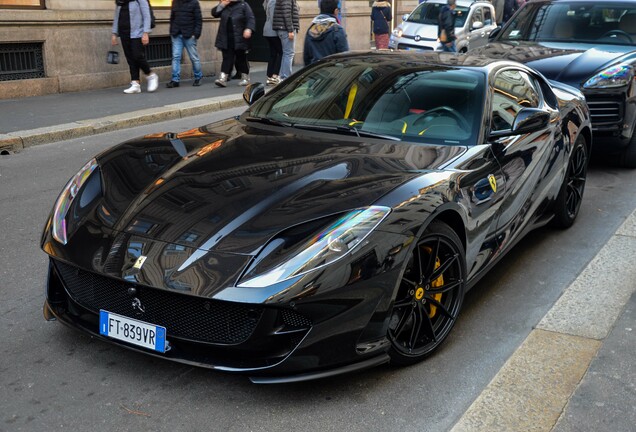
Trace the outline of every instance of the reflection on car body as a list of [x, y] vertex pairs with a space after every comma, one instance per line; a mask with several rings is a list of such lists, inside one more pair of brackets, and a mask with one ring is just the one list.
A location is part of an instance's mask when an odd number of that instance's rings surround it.
[[[120, 144], [95, 157], [74, 176], [57, 200], [42, 236], [42, 248], [50, 257], [44, 315], [115, 344], [170, 360], [249, 375], [254, 382], [281, 382], [313, 379], [390, 362], [399, 366], [419, 362], [443, 344], [459, 315], [464, 295], [526, 232], [550, 222], [568, 228], [577, 218], [584, 189], [591, 138], [589, 116], [580, 92], [566, 86], [554, 87], [533, 70], [513, 62], [435, 53], [372, 52], [334, 56], [301, 70], [263, 97], [262, 85], [247, 86], [246, 98], [254, 103], [243, 115], [181, 133], [154, 134]], [[113, 334], [111, 322], [122, 324]]]

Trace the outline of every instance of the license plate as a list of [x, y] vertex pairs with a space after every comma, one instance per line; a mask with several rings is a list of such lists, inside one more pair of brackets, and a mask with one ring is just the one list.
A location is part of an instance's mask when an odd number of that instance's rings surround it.
[[133, 319], [103, 310], [100, 310], [100, 334], [109, 337], [163, 353], [166, 351], [166, 331], [165, 327], [152, 324]]

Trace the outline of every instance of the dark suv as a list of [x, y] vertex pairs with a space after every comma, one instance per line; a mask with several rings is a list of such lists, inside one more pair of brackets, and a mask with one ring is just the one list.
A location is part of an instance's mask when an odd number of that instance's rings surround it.
[[594, 136], [594, 145], [597, 152], [618, 156], [621, 164], [631, 168], [636, 168], [636, 83], [634, 77], [636, 61], [636, 2], [632, 0], [613, 1], [603, 0], [531, 0], [522, 7], [504, 27], [493, 32], [489, 44], [476, 51], [491, 57], [518, 60], [539, 71], [549, 78], [579, 88], [584, 94], [590, 109]]

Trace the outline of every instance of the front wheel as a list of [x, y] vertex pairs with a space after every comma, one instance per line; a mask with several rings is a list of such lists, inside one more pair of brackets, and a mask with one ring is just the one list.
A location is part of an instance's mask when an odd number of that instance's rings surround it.
[[458, 317], [463, 301], [466, 275], [465, 254], [461, 240], [449, 226], [441, 222], [432, 222], [417, 243], [402, 277], [389, 322], [388, 337], [391, 343], [389, 353], [392, 364], [403, 365], [413, 364], [422, 360], [439, 347], [448, 335]]
[[581, 204], [586, 181], [588, 161], [588, 152], [585, 139], [581, 134], [576, 141], [569, 161], [566, 175], [554, 205], [554, 225], [559, 228], [568, 228], [573, 225], [580, 209]]
[[631, 169], [636, 168], [636, 126], [633, 132], [632, 131], [632, 136], [627, 146], [624, 150], [620, 157], [620, 166]]

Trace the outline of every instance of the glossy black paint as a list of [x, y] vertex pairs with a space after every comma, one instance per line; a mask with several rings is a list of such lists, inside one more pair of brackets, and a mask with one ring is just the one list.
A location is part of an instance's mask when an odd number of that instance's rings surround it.
[[[544, 79], [522, 65], [476, 57], [463, 59], [446, 54], [368, 53], [336, 57], [327, 61], [365, 60], [371, 66], [380, 62], [407, 62], [413, 67], [432, 68], [441, 63], [480, 70], [492, 80], [502, 69], [522, 69], [542, 83], [545, 101], [558, 101], [558, 107], [543, 103], [540, 110], [551, 119], [546, 127], [494, 139], [489, 138], [491, 86], [486, 97], [479, 140], [472, 146], [426, 145], [245, 122], [244, 117], [211, 124], [180, 134], [166, 133], [151, 135], [116, 146], [97, 157], [102, 193], [80, 212], [73, 203], [68, 244], [63, 245], [53, 238], [48, 220], [41, 246], [51, 258], [45, 314], [97, 336], [96, 312], [73, 301], [55, 267], [66, 264], [141, 292], [167, 292], [224, 302], [250, 305], [262, 312], [252, 337], [235, 345], [197, 343], [181, 339], [171, 340], [171, 351], [158, 357], [259, 377], [260, 382], [309, 379], [386, 362], [388, 321], [398, 284], [416, 240], [433, 220], [445, 222], [457, 233], [465, 248], [469, 288], [525, 234], [551, 220], [550, 208], [564, 179], [572, 144], [580, 134], [591, 135], [588, 113], [580, 93], [566, 87], [552, 89]], [[261, 289], [238, 286], [243, 272], [271, 238], [287, 228], [313, 221], [328, 220], [347, 211], [372, 205], [391, 207], [392, 212], [359, 247], [334, 264]], [[281, 321], [288, 311], [311, 323], [309, 330]], [[148, 257], [140, 270], [133, 265], [141, 255]], [[109, 341], [137, 350], [142, 350], [111, 339]], [[488, 177], [496, 178], [496, 192]]]
[[[486, 46], [472, 51], [472, 53], [495, 58], [521, 62], [543, 74], [546, 78], [567, 84], [581, 90], [592, 108], [592, 125], [594, 136], [594, 150], [604, 154], [623, 154], [628, 146], [633, 146], [632, 156], [625, 161], [626, 166], [636, 165], [636, 139], [632, 139], [636, 132], [636, 83], [634, 79], [627, 87], [613, 88], [589, 89], [582, 86], [597, 73], [615, 65], [630, 65], [636, 68], [636, 46], [625, 41], [623, 45], [616, 41], [610, 42], [601, 40], [583, 43], [574, 41], [570, 42], [545, 40], [527, 41], [512, 41], [504, 39], [505, 30], [512, 25], [512, 19], [494, 35]], [[534, 25], [539, 26], [539, 20], [544, 19], [537, 11], [544, 5], [560, 3], [560, 0], [534, 0], [526, 3], [516, 14], [514, 18], [536, 20]], [[602, 118], [603, 106], [607, 103], [619, 105], [619, 119], [607, 121]], [[631, 2], [614, 2], [607, 0], [584, 0], [575, 2], [582, 4], [615, 4]], [[599, 106], [599, 115], [595, 115], [595, 106]]]

